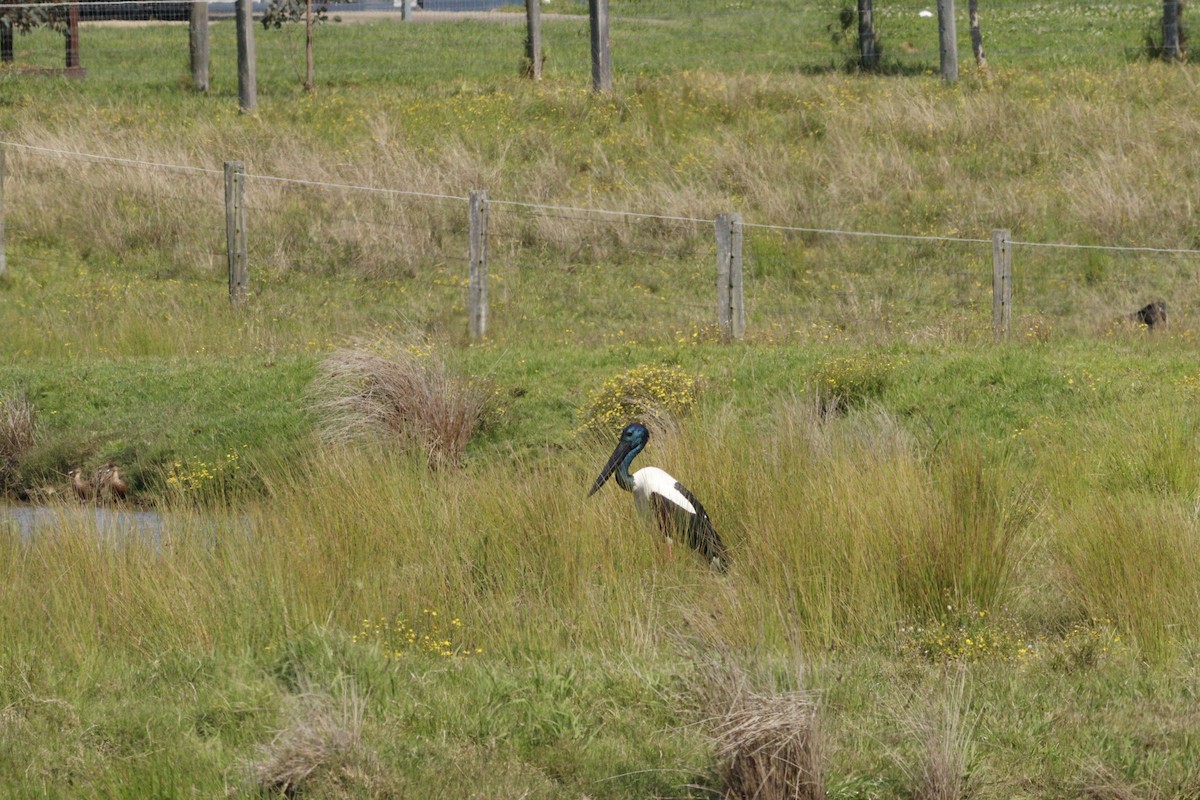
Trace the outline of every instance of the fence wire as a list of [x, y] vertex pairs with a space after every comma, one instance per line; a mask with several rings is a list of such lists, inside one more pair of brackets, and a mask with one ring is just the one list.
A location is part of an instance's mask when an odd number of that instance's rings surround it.
[[[468, 193], [410, 191], [249, 173], [243, 182], [250, 272], [250, 333], [270, 346], [313, 329], [315, 349], [367, 331], [422, 331], [464, 340], [468, 329]], [[49, 326], [55, 314], [86, 315], [100, 328], [121, 326], [116, 317], [162, 306], [162, 325], [177, 323], [188, 295], [204, 295], [206, 314], [227, 298], [226, 184], [222, 170], [56, 150], [51, 146], [6, 145], [5, 211], [8, 270], [15, 277], [66, 269], [76, 287], [71, 308], [30, 310]], [[488, 246], [489, 340], [596, 344], [720, 340], [715, 225], [707, 219], [498, 200], [489, 203]], [[986, 340], [993, 335], [993, 255], [991, 238], [921, 236], [895, 232], [845, 231], [746, 222], [741, 229], [746, 338], [757, 341], [857, 343]], [[1057, 336], [1115, 336], [1137, 328], [1131, 315], [1148, 303], [1166, 301], [1173, 330], [1190, 331], [1200, 299], [1200, 250], [1024, 242], [1012, 241], [1012, 337], [1042, 341]]]
[[[615, 78], [664, 73], [790, 74], [854, 68], [857, 58], [857, 26], [852, 3], [823, 0], [745, 0], [703, 3], [692, 0], [611, 0], [609, 17]], [[412, 9], [405, 15], [396, 1], [316, 4], [318, 22], [314, 29], [315, 78], [319, 84], [371, 83], [420, 86], [466, 80], [516, 79], [524, 67], [526, 31], [523, 3], [504, 0], [408, 0]], [[1082, 0], [1065, 4], [1038, 0], [1012, 0], [1000, 5], [985, 5], [980, 28], [988, 64], [1000, 68], [1109, 65], [1155, 56], [1162, 48], [1162, 3], [1145, 0]], [[188, 87], [188, 17], [192, 4], [180, 0], [79, 2], [79, 59], [88, 79], [131, 92], [153, 87], [179, 91]], [[938, 19], [929, 0], [901, 0], [878, 4], [874, 14], [881, 70], [918, 75], [939, 70]], [[16, 32], [0, 24], [6, 38], [0, 75], [6, 81], [29, 80], [32, 72], [60, 70], [65, 64], [63, 27], [71, 4], [0, 4], [0, 21], [27, 20], [32, 8], [55, 26], [17, 24]], [[587, 83], [591, 67], [587, 3], [582, 0], [552, 0], [541, 5], [545, 78]], [[278, 26], [255, 24], [258, 92], [267, 97], [294, 91], [306, 75], [305, 24], [287, 20]], [[232, 3], [208, 3], [212, 92], [236, 97], [237, 58]], [[969, 69], [973, 45], [965, 2], [956, 10], [959, 62]], [[255, 19], [262, 22], [270, 4], [254, 3]]]

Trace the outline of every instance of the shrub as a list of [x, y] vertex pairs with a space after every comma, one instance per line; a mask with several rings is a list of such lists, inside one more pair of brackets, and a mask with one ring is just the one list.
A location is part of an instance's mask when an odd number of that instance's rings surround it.
[[389, 342], [364, 343], [334, 352], [324, 362], [313, 389], [319, 411], [324, 415], [323, 432], [327, 440], [339, 442], [383, 437], [424, 454], [432, 467], [461, 464], [467, 444], [487, 418], [493, 395], [483, 383], [452, 375], [443, 360], [427, 348], [414, 345], [404, 346]]
[[633, 419], [662, 428], [671, 427], [676, 419], [692, 410], [696, 404], [698, 396], [698, 381], [679, 366], [653, 365], [642, 365], [607, 380], [599, 391], [594, 393], [580, 411], [582, 430], [598, 433], [617, 432]]
[[863, 353], [830, 359], [820, 366], [814, 376], [815, 389], [820, 411], [823, 416], [852, 407], [862, 405], [866, 401], [880, 398], [890, 383], [892, 373], [897, 363], [892, 357], [875, 354]]

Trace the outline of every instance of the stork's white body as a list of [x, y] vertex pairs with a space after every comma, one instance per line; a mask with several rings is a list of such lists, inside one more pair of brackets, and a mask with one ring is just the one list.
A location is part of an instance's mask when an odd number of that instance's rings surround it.
[[651, 495], [659, 495], [665, 500], [692, 515], [696, 514], [695, 508], [676, 487], [677, 482], [668, 472], [656, 467], [645, 467], [632, 474], [632, 491], [636, 507], [641, 517], [652, 525], [654, 524], [654, 508], [651, 501]]

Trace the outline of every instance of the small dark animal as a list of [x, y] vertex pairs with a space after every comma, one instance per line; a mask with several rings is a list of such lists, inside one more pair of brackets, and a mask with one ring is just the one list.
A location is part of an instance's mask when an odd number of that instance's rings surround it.
[[1131, 321], [1141, 325], [1145, 325], [1148, 329], [1153, 330], [1160, 327], [1165, 328], [1168, 322], [1168, 308], [1165, 301], [1157, 300], [1145, 306], [1130, 316]]

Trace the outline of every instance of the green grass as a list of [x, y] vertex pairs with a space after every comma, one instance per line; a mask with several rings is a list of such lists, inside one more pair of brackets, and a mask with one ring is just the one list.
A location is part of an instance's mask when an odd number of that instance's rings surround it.
[[[1157, 9], [1130, 4], [984, 9], [991, 74], [965, 67], [957, 87], [938, 83], [933, 28], [914, 1], [878, 8], [887, 73], [849, 75], [827, 29], [837, 9], [764, 2], [719, 7], [613, 0], [616, 92], [603, 98], [588, 92], [586, 20], [546, 20], [546, 80], [536, 87], [519, 80], [521, 23], [331, 23], [318, 29], [317, 92], [302, 93], [298, 30], [260, 31], [259, 112], [237, 114], [230, 22], [213, 24], [214, 88], [208, 97], [188, 92], [183, 27], [86, 28], [83, 82], [0, 72], [5, 135], [14, 142], [196, 169], [85, 161], [9, 147], [5, 191], [8, 274], [0, 278], [0, 397], [29, 397], [38, 419], [33, 448], [16, 456], [14, 493], [50, 505], [58, 519], [30, 536], [0, 516], [0, 797], [257, 796], [300, 768], [304, 797], [713, 797], [724, 786], [714, 736], [737, 679], [753, 692], [816, 691], [825, 782], [832, 798], [918, 797], [936, 774], [983, 797], [1177, 797], [1198, 795], [1195, 723], [1198, 575], [1195, 256], [1016, 247], [1011, 341], [992, 343], [990, 230], [1009, 227], [1018, 241], [1196, 247], [1195, 69], [1141, 61], [1137, 51]], [[374, 336], [424, 343], [458, 374], [491, 386], [496, 407], [459, 468], [437, 468], [388, 442], [345, 449], [321, 439], [311, 384], [328, 352]], [[676, 368], [697, 381], [695, 399], [638, 460], [675, 473], [702, 499], [733, 556], [727, 578], [649, 535], [618, 488], [585, 496], [613, 441], [580, 428], [619, 400], [613, 378], [640, 367]], [[712, 217], [733, 209], [745, 217], [747, 340], [721, 343], [714, 315]], [[65, 470], [112, 461], [130, 477], [134, 505], [162, 512], [162, 529], [147, 537], [71, 503]], [[484, 343], [466, 341], [466, 193], [474, 187], [490, 191], [491, 329]], [[252, 295], [236, 310], [226, 299], [221, 163], [246, 161]], [[1171, 329], [1149, 335], [1122, 320], [1156, 296], [1171, 304]], [[41, 33], [16, 40], [20, 58], [58, 60], [62, 41]], [[973, 240], [864, 239], [817, 232], [828, 228]], [[682, 219], [602, 216], [558, 207], [629, 210]], [[287, 185], [286, 176], [339, 186]]]

